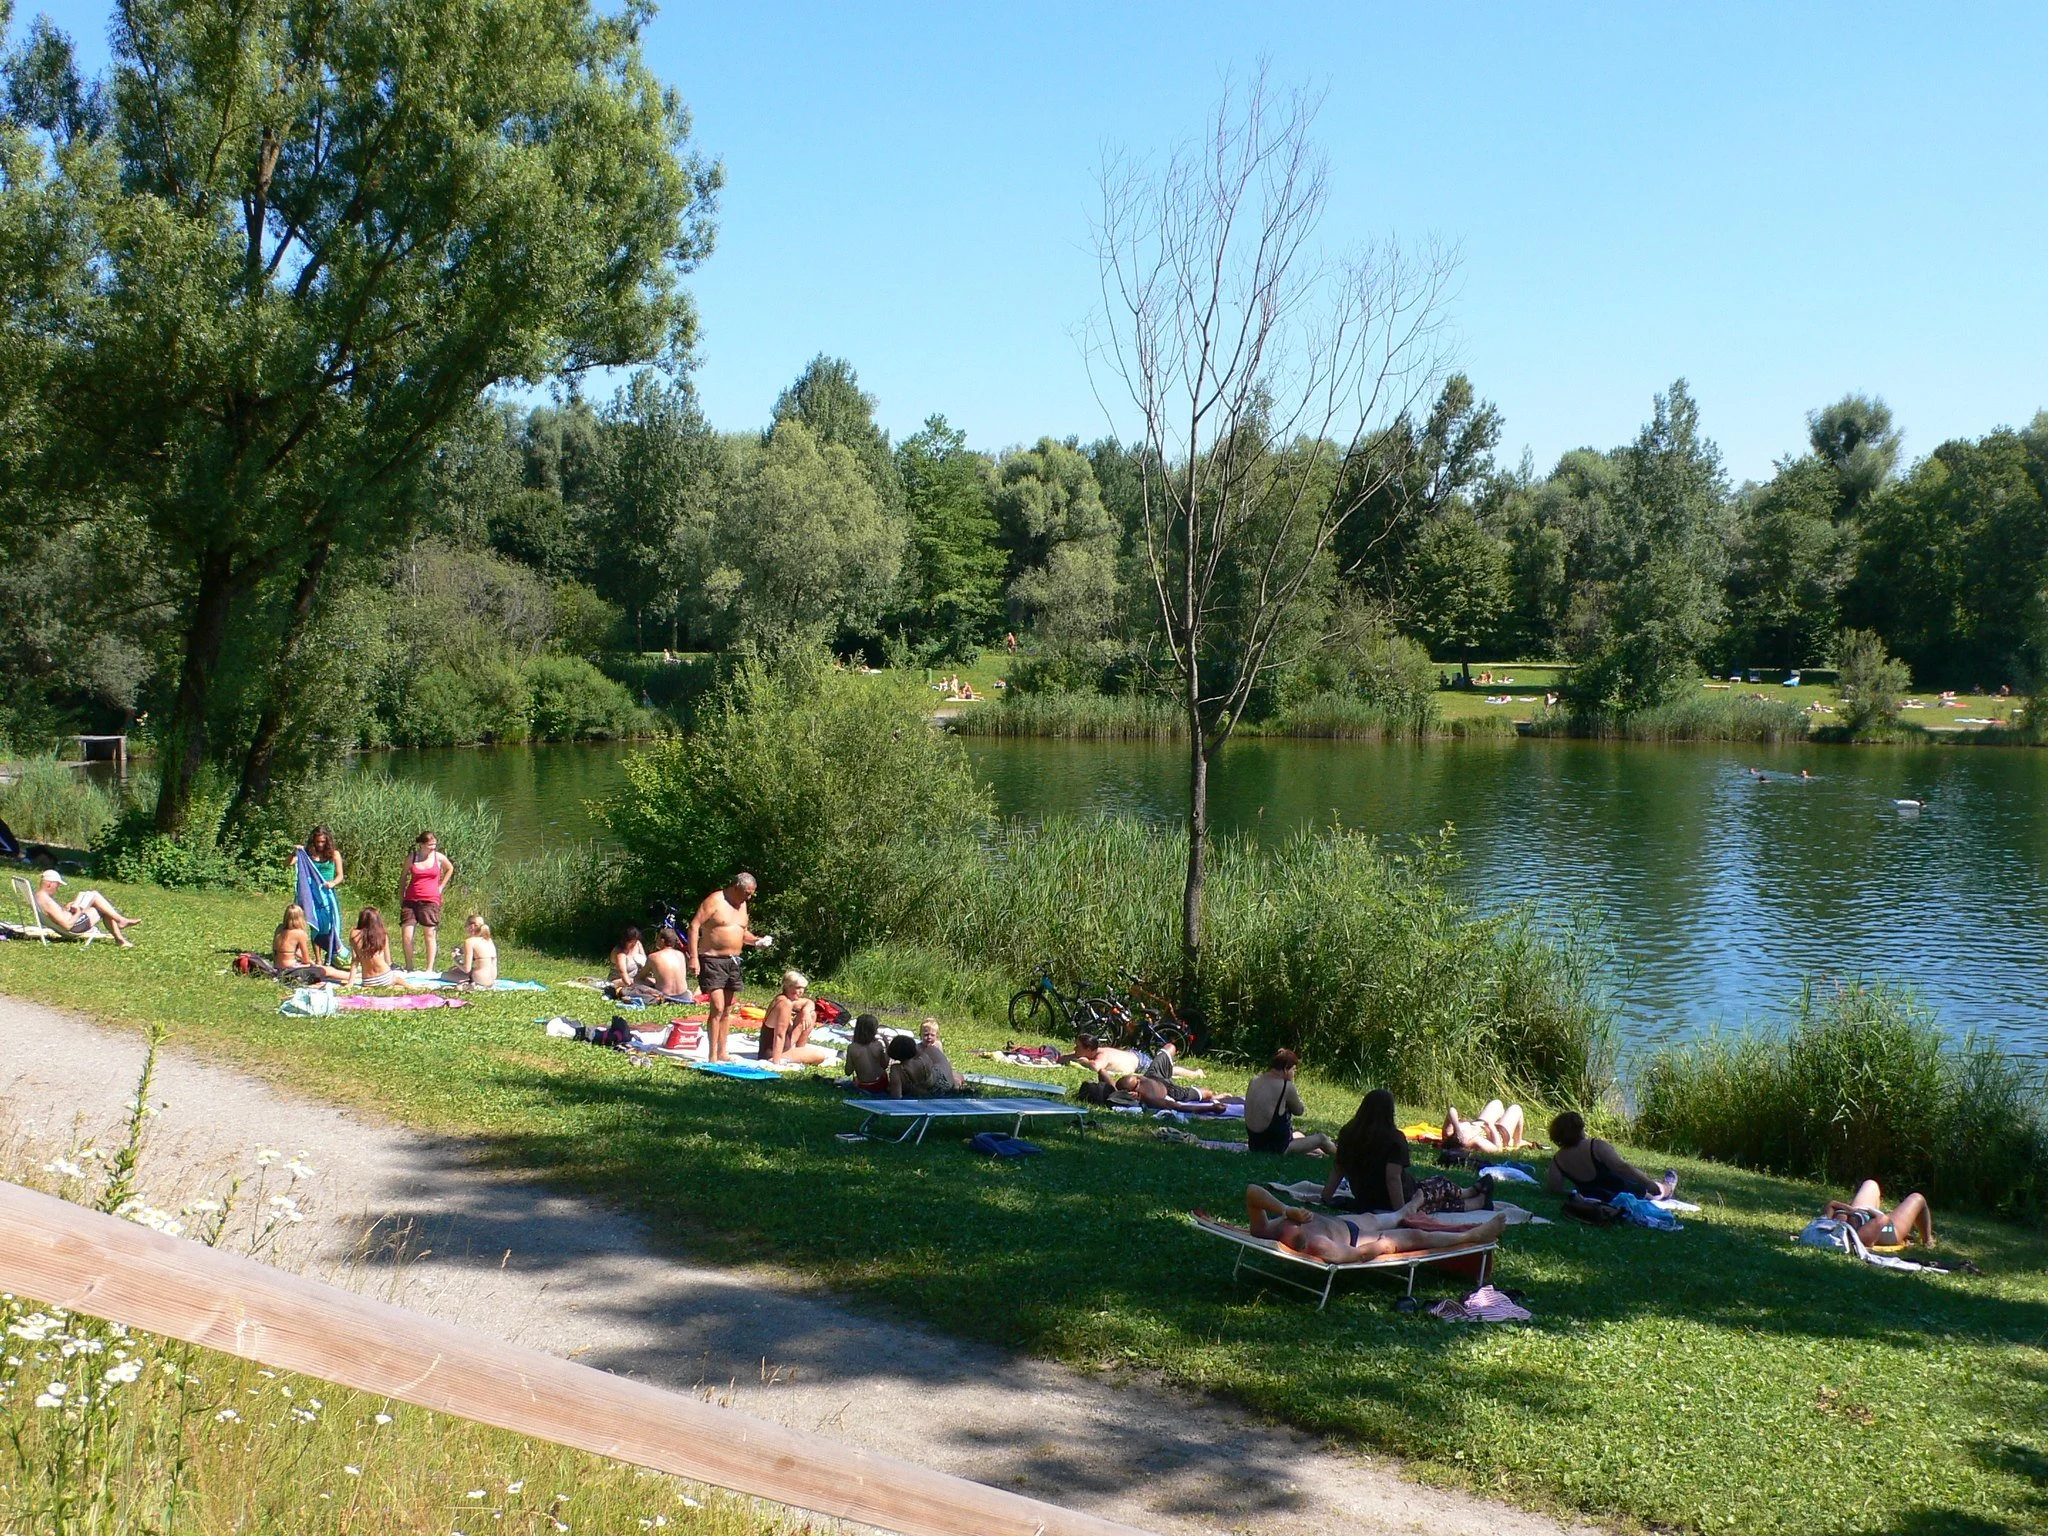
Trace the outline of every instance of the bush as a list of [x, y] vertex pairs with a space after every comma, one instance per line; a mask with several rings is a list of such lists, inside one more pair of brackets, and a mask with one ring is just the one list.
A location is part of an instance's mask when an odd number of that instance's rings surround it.
[[711, 655], [685, 655], [672, 662], [639, 656], [612, 655], [602, 663], [606, 674], [621, 683], [630, 697], [681, 725], [689, 726], [696, 706], [715, 691], [719, 677], [718, 658]]
[[533, 698], [521, 670], [507, 661], [474, 662], [461, 669], [434, 665], [412, 680], [399, 701], [391, 723], [391, 741], [404, 746], [444, 746], [488, 742], [511, 743], [525, 740], [532, 724]]
[[744, 661], [721, 693], [701, 710], [694, 735], [659, 744], [627, 761], [628, 787], [599, 812], [628, 852], [634, 893], [692, 902], [745, 868], [762, 882], [754, 926], [786, 935], [792, 956], [827, 969], [858, 947], [898, 930], [908, 912], [929, 902], [961, 862], [972, 860], [991, 813], [958, 742], [930, 725], [928, 689], [900, 679], [855, 676], [833, 670], [822, 659], [794, 654], [776, 667]]
[[527, 662], [522, 672], [530, 697], [531, 729], [534, 739], [549, 741], [611, 739], [633, 734], [640, 714], [624, 687], [586, 660], [571, 656], [539, 656]]
[[90, 847], [121, 812], [119, 793], [102, 788], [79, 769], [59, 762], [54, 756], [44, 755], [28, 758], [13, 766], [18, 776], [10, 783], [0, 783], [0, 815], [21, 839], [82, 849]]
[[94, 867], [100, 874], [128, 883], [150, 883], [171, 887], [270, 889], [282, 892], [289, 887], [289, 843], [261, 835], [248, 844], [222, 840], [222, 824], [232, 793], [219, 775], [209, 770], [201, 775], [188, 808], [184, 831], [174, 837], [157, 832], [150, 806], [155, 796], [138, 783], [137, 805], [106, 826], [92, 845]]
[[1856, 982], [1803, 989], [1783, 1032], [1752, 1032], [1673, 1046], [1652, 1057], [1640, 1074], [1637, 1134], [1651, 1144], [1785, 1174], [1818, 1178], [1842, 1188], [1871, 1177], [1901, 1193], [1918, 1188], [1935, 1204], [2037, 1212], [2048, 1194], [2048, 1113], [2037, 1074], [1982, 1040], [1950, 1044], [1932, 1013], [1902, 989]]
[[290, 798], [294, 842], [323, 822], [332, 830], [345, 862], [344, 904], [351, 912], [363, 905], [395, 906], [403, 877], [403, 867], [421, 830], [435, 830], [442, 850], [456, 867], [458, 881], [472, 893], [490, 892], [500, 833], [499, 817], [484, 807], [455, 801], [428, 785], [358, 770], [301, 788]]
[[1853, 732], [1896, 722], [1902, 697], [1910, 687], [1911, 676], [1905, 664], [1889, 656], [1881, 636], [1869, 631], [1849, 630], [1842, 633], [1836, 648], [1843, 723]]

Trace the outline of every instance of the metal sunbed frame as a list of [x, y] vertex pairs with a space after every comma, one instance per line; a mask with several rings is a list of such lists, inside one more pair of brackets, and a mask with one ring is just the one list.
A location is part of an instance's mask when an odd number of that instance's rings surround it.
[[[1485, 1283], [1490, 1273], [1492, 1252], [1499, 1246], [1496, 1242], [1394, 1255], [1377, 1259], [1334, 1264], [1295, 1252], [1270, 1239], [1259, 1238], [1242, 1227], [1191, 1214], [1189, 1221], [1201, 1231], [1236, 1245], [1239, 1251], [1232, 1275], [1234, 1284], [1244, 1270], [1318, 1297], [1318, 1311], [1325, 1309], [1339, 1274], [1406, 1270], [1408, 1296], [1413, 1295], [1417, 1270], [1422, 1266], [1481, 1255], [1480, 1285]], [[1320, 1284], [1311, 1284], [1280, 1269], [1265, 1268], [1250, 1259], [1253, 1253], [1322, 1275]]]

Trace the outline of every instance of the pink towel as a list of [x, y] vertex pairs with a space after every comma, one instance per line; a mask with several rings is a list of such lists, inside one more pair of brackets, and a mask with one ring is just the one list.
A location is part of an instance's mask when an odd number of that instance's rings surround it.
[[1431, 1315], [1453, 1321], [1468, 1321], [1502, 1322], [1531, 1320], [1533, 1315], [1489, 1284], [1481, 1287], [1460, 1301], [1443, 1301], [1429, 1309]]
[[403, 994], [399, 995], [350, 995], [336, 999], [336, 1008], [350, 1010], [390, 1011], [468, 1006], [464, 999], [425, 994]]

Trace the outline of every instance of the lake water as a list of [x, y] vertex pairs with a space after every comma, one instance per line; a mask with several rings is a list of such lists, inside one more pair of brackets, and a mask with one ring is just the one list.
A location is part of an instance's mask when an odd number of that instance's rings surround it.
[[[2014, 749], [1673, 746], [1517, 740], [1396, 744], [1245, 741], [1231, 746], [1211, 782], [1216, 829], [1276, 839], [1307, 823], [1339, 824], [1398, 840], [1456, 826], [1462, 894], [1484, 910], [1526, 901], [1557, 918], [1578, 907], [1598, 910], [1620, 963], [1613, 979], [1628, 1040], [1643, 1043], [1778, 1009], [1809, 974], [1904, 978], [1956, 1032], [1975, 1028], [2028, 1055], [2048, 1053], [2048, 752]], [[505, 819], [505, 858], [597, 834], [583, 804], [619, 784], [620, 748], [548, 747], [374, 755], [364, 768], [425, 778], [453, 795], [490, 801]], [[1184, 761], [1171, 744], [971, 741], [971, 755], [1006, 816], [1110, 812], [1169, 822], [1184, 814]], [[1925, 800], [1924, 811], [1902, 811], [1898, 799]]]

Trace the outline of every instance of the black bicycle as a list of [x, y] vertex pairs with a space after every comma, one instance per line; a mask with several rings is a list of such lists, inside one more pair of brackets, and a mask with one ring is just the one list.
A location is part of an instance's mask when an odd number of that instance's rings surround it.
[[1041, 1035], [1066, 1037], [1083, 1033], [1098, 1035], [1107, 1033], [1106, 1000], [1092, 994], [1085, 984], [1073, 995], [1063, 991], [1056, 982], [1050, 962], [1041, 966], [1038, 975], [1009, 999], [1008, 1018], [1013, 1029], [1036, 1032]]
[[1195, 1026], [1181, 1017], [1171, 1000], [1161, 993], [1148, 987], [1136, 974], [1127, 970], [1122, 974], [1128, 1001], [1120, 1009], [1125, 1021], [1125, 1033], [1121, 1043], [1154, 1055], [1171, 1045], [1177, 1054], [1185, 1055], [1198, 1051], [1198, 1031]]

